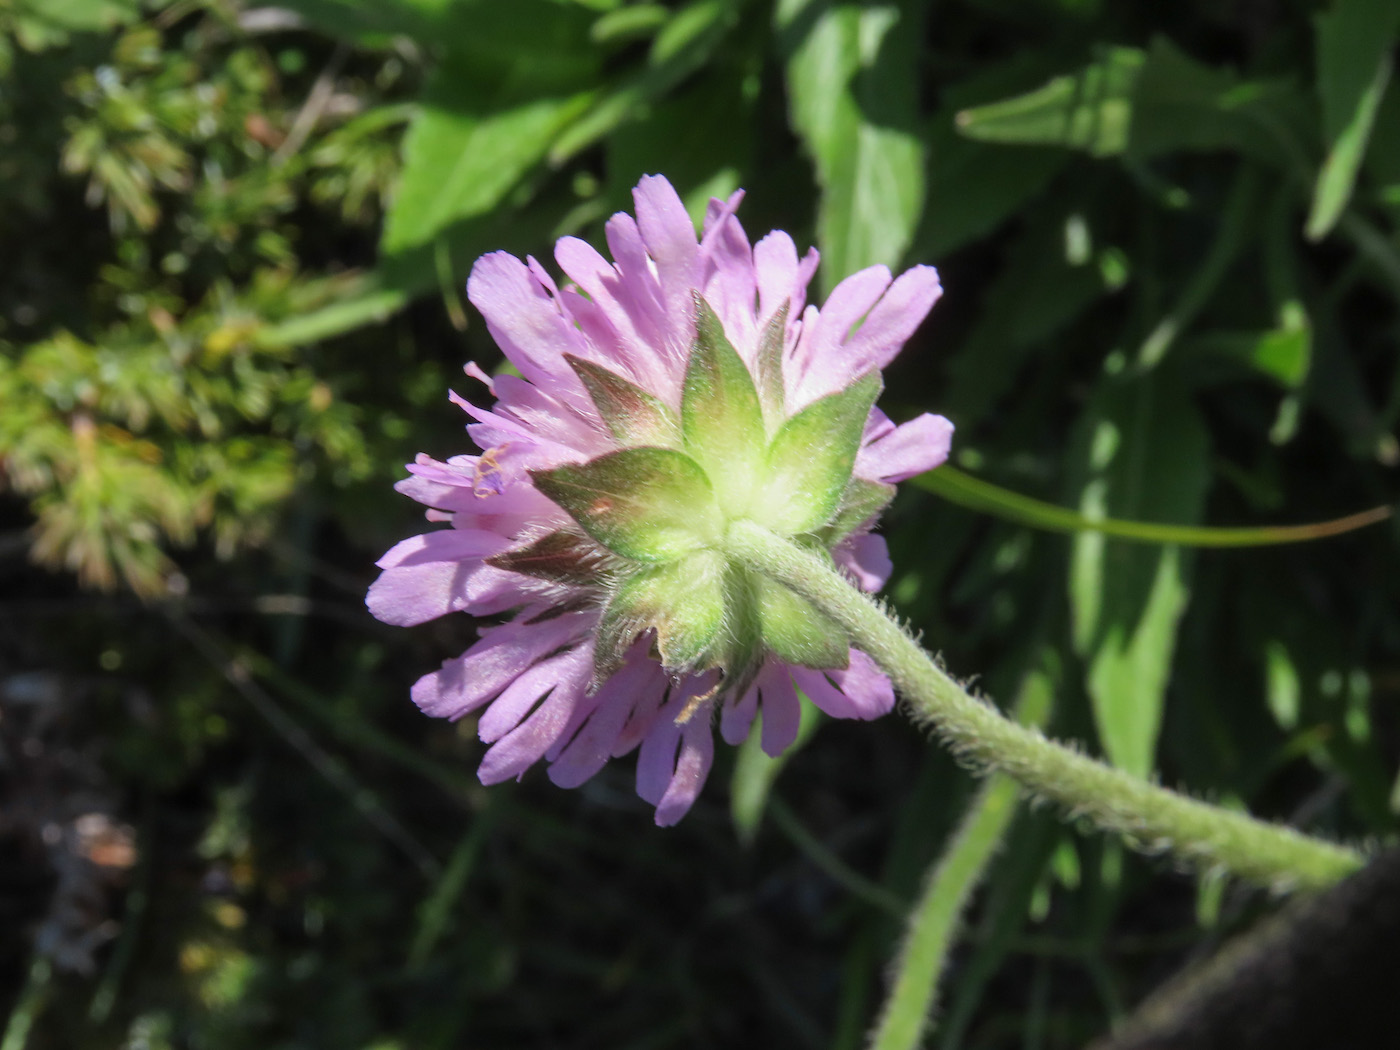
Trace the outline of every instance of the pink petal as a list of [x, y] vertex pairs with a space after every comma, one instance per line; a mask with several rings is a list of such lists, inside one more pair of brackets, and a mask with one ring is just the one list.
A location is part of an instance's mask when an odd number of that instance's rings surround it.
[[728, 202], [712, 201], [700, 250], [704, 275], [700, 283], [703, 296], [719, 316], [728, 337], [743, 358], [751, 365], [756, 355], [757, 336], [754, 306], [757, 289], [754, 258], [748, 237], [731, 211], [743, 194], [737, 193]]
[[583, 351], [581, 335], [562, 313], [548, 291], [521, 261], [508, 253], [498, 251], [481, 257], [474, 265], [467, 284], [469, 300], [482, 312], [493, 337], [507, 357], [528, 380], [557, 395], [577, 401], [586, 396], [562, 355]]
[[638, 657], [632, 658], [599, 689], [593, 711], [585, 724], [549, 767], [548, 775], [556, 785], [566, 788], [577, 787], [595, 775], [610, 758], [628, 717], [646, 694], [663, 695], [667, 684], [666, 675], [658, 663], [648, 658], [643, 651]]
[[702, 244], [720, 222], [735, 215], [739, 205], [745, 197], [744, 189], [737, 189], [725, 200], [713, 198], [708, 202], [702, 228]]
[[845, 352], [857, 374], [871, 368], [884, 369], [922, 322], [943, 292], [936, 269], [928, 266], [915, 266], [896, 279], [845, 345]]
[[876, 265], [849, 276], [836, 287], [816, 318], [815, 325], [804, 324], [803, 338], [793, 362], [797, 382], [792, 410], [803, 406], [823, 396], [843, 389], [871, 367], [868, 363], [853, 362], [844, 354], [844, 345], [854, 326], [863, 319], [890, 285], [892, 275], [886, 266]]
[[801, 708], [793, 683], [789, 666], [773, 660], [768, 663], [760, 674], [762, 720], [761, 743], [764, 752], [774, 758], [781, 754], [795, 741], [800, 725]]
[[570, 659], [560, 658], [560, 676], [549, 695], [527, 719], [488, 750], [478, 771], [480, 781], [487, 785], [518, 777], [541, 758], [567, 728], [576, 707], [583, 699], [591, 667], [592, 654], [590, 645], [567, 655]]
[[459, 657], [445, 661], [440, 669], [422, 677], [412, 688], [412, 699], [427, 715], [457, 719], [474, 710], [496, 695], [537, 661], [563, 646], [574, 645], [586, 638], [596, 622], [596, 613], [576, 611], [535, 623], [526, 623], [521, 620], [482, 630], [480, 640]]
[[447, 529], [412, 537], [395, 546], [378, 562], [385, 569], [367, 593], [366, 604], [371, 614], [381, 621], [398, 626], [414, 626], [451, 612], [468, 610], [477, 599], [486, 595], [496, 580], [488, 575], [482, 582], [474, 579], [484, 569], [480, 558], [503, 551], [510, 543], [504, 538], [476, 530]]
[[893, 686], [868, 656], [852, 648], [848, 669], [819, 671], [803, 668], [793, 668], [793, 678], [797, 685], [819, 708], [832, 717], [869, 720], [887, 713], [894, 705]]
[[733, 747], [741, 744], [748, 736], [758, 709], [759, 687], [756, 681], [748, 689], [740, 699], [724, 704], [720, 716], [720, 731], [722, 739]]
[[774, 231], [762, 238], [754, 248], [754, 265], [758, 290], [759, 316], [764, 320], [772, 316], [786, 303], [790, 307], [789, 322], [794, 322], [801, 316], [802, 304], [794, 299], [806, 289], [798, 281], [798, 262], [795, 244], [789, 235], [781, 231]]
[[483, 742], [491, 743], [498, 740], [516, 727], [547, 692], [556, 687], [579, 681], [581, 688], [591, 670], [592, 645], [580, 645], [536, 664], [513, 680], [490, 705], [478, 723], [478, 735]]
[[868, 654], [852, 648], [847, 668], [833, 670], [826, 672], [835, 684], [850, 700], [857, 713], [855, 717], [868, 720], [880, 717], [892, 710], [895, 702], [894, 689], [889, 679]]
[[857, 476], [895, 483], [942, 465], [948, 459], [954, 427], [945, 417], [925, 413], [897, 427], [863, 447], [858, 455], [855, 470]]
[[680, 728], [674, 724], [674, 714], [679, 712], [679, 707], [673, 703], [663, 708], [642, 740], [637, 760], [636, 789], [639, 796], [645, 801], [655, 806], [659, 804], [669, 785], [675, 769], [676, 751], [680, 736]]
[[[640, 747], [637, 768], [637, 792], [644, 800], [659, 807], [670, 794], [669, 814], [683, 801], [683, 806], [668, 823], [678, 820], [694, 799], [694, 794], [685, 795], [690, 787], [697, 793], [709, 766], [709, 755], [705, 759], [698, 783], [694, 778], [701, 752], [700, 736], [713, 741], [706, 712], [698, 712], [683, 728], [674, 722], [690, 699], [709, 689], [715, 680], [713, 672], [687, 678], [680, 686], [672, 689], [666, 703], [656, 715]], [[680, 762], [677, 755], [677, 745], [681, 745]], [[681, 781], [680, 787], [674, 786], [678, 777]], [[663, 822], [658, 811], [657, 823]], [[683, 768], [688, 760], [690, 767]]]
[[655, 820], [657, 826], [673, 826], [688, 812], [704, 785], [713, 761], [713, 736], [707, 719], [695, 717], [683, 729], [680, 752], [677, 758], [673, 775], [657, 805]]
[[637, 224], [648, 253], [654, 261], [663, 296], [663, 305], [669, 318], [685, 317], [692, 311], [691, 294], [699, 286], [698, 275], [699, 249], [694, 227], [682, 202], [671, 184], [663, 176], [644, 176], [633, 191]]
[[436, 562], [455, 561], [486, 557], [500, 552], [511, 544], [502, 537], [483, 530], [443, 529], [410, 537], [398, 543], [375, 563], [381, 569], [418, 566]]
[[585, 336], [591, 352], [586, 357], [650, 389], [656, 382], [658, 363], [655, 355], [647, 350], [650, 343], [660, 340], [662, 330], [659, 291], [647, 266], [645, 252], [629, 216], [615, 216], [628, 219], [628, 223], [608, 223], [616, 243], [621, 273], [591, 246], [575, 238], [562, 238], [556, 246], [556, 262], [589, 298], [584, 299], [576, 293], [564, 292], [562, 300]]
[[871, 593], [878, 591], [889, 577], [893, 568], [886, 541], [882, 536], [872, 533], [866, 533], [847, 539], [833, 551], [834, 561], [851, 575], [862, 589]]

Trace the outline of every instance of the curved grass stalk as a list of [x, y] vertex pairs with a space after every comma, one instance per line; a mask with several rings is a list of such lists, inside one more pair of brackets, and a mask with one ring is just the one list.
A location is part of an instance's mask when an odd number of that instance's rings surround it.
[[912, 483], [951, 502], [1038, 529], [1068, 533], [1095, 532], [1134, 542], [1213, 548], [1280, 545], [1314, 540], [1343, 534], [1391, 518], [1392, 507], [1380, 506], [1325, 522], [1280, 526], [1232, 527], [1189, 526], [1110, 519], [1093, 519], [1066, 508], [1018, 494], [946, 465], [912, 479]]

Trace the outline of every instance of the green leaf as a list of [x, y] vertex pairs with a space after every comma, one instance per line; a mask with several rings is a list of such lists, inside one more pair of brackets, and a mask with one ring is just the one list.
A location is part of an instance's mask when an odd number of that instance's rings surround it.
[[1102, 58], [1076, 73], [1057, 77], [1033, 92], [959, 112], [955, 123], [964, 136], [982, 141], [1024, 145], [1053, 145], [1087, 152], [1094, 157], [1121, 154], [1126, 147], [1132, 116], [1132, 95], [1145, 60], [1142, 50], [1117, 46], [1108, 49]]
[[1307, 376], [1311, 359], [1312, 337], [1311, 329], [1304, 323], [1293, 326], [1287, 326], [1263, 332], [1226, 332], [1204, 333], [1189, 344], [1195, 350], [1209, 352], [1238, 362], [1272, 379], [1285, 389], [1297, 390]]
[[1164, 37], [1155, 37], [1151, 43], [1132, 98], [1133, 111], [1127, 154], [1134, 162], [1177, 151], [1235, 151], [1263, 161], [1293, 176], [1312, 167], [1307, 143], [1315, 123], [1312, 100], [1290, 79], [1240, 81], [1232, 71], [1195, 62]]
[[1238, 171], [1224, 210], [1224, 218], [1210, 246], [1176, 300], [1143, 340], [1136, 353], [1135, 367], [1145, 370], [1156, 367], [1219, 290], [1236, 258], [1254, 232], [1257, 209], [1255, 202], [1259, 192], [1257, 172], [1251, 166], [1242, 166]]
[[756, 577], [754, 590], [764, 644], [774, 654], [788, 663], [817, 669], [844, 668], [849, 664], [850, 641], [845, 632], [805, 600], [783, 585], [763, 577]]
[[1264, 647], [1266, 666], [1266, 697], [1268, 706], [1280, 728], [1287, 732], [1293, 732], [1298, 726], [1301, 706], [1300, 701], [1302, 691], [1298, 671], [1286, 645], [1278, 639], [1271, 639]]
[[924, 198], [924, 152], [921, 140], [917, 92], [925, 0], [855, 4], [836, 3], [832, 0], [779, 0], [776, 17], [792, 110], [792, 124], [812, 157], [821, 194], [817, 217], [818, 239], [824, 259], [820, 277], [827, 290], [850, 273], [876, 263], [896, 265], [910, 246]]
[[384, 286], [381, 274], [366, 274], [346, 283], [336, 300], [326, 305], [259, 329], [252, 335], [256, 346], [271, 350], [303, 345], [335, 336], [367, 324], [383, 322], [405, 306], [412, 298], [410, 290]]
[[832, 521], [849, 483], [867, 417], [881, 386], [878, 373], [870, 372], [840, 392], [818, 399], [787, 420], [773, 437], [766, 456], [766, 481], [760, 488], [763, 495], [762, 505], [753, 508], [753, 518], [780, 534], [789, 535], [810, 532]]
[[713, 551], [700, 551], [667, 564], [645, 568], [623, 579], [611, 596], [600, 620], [595, 645], [596, 678], [604, 679], [620, 665], [623, 656], [641, 632], [653, 628], [657, 630], [657, 646], [663, 666], [670, 672], [683, 673], [711, 666], [719, 648], [726, 642], [723, 633], [726, 604], [726, 568], [723, 556]]
[[507, 105], [493, 111], [476, 100], [460, 105], [447, 105], [441, 92], [430, 92], [404, 143], [404, 166], [396, 198], [386, 219], [381, 251], [392, 256], [428, 243], [453, 223], [484, 214], [497, 206], [531, 169], [541, 163], [555, 137], [587, 108], [596, 95], [590, 90]]
[[[1071, 264], [1065, 248], [1067, 225], [1082, 214], [1045, 206], [1023, 216], [1024, 230], [1011, 245], [999, 275], [984, 288], [980, 318], [966, 339], [964, 349], [949, 362], [951, 381], [946, 392], [942, 410], [963, 425], [984, 417], [1003, 396], [1016, 387], [1023, 366], [1048, 346], [1055, 335], [1109, 291], [1097, 266]], [[1031, 156], [1024, 151], [999, 150], [1003, 157]], [[983, 151], [991, 147], [967, 143]]]
[[1317, 17], [1317, 78], [1323, 109], [1323, 128], [1329, 152], [1317, 177], [1311, 210], [1306, 225], [1306, 236], [1315, 241], [1327, 235], [1340, 218], [1350, 198], [1393, 67], [1392, 51], [1400, 24], [1400, 5], [1391, 0], [1342, 0]]
[[[1028, 147], [1012, 150], [958, 136], [951, 115], [938, 121], [930, 137], [929, 152], [932, 158], [925, 207], [911, 254], [912, 258], [942, 260], [958, 248], [993, 232], [1000, 224], [1023, 209], [1069, 162], [1073, 154], [1049, 147]], [[1032, 212], [1022, 212], [1028, 219]]]
[[747, 367], [725, 335], [721, 321], [707, 302], [696, 294], [696, 335], [690, 353], [682, 389], [681, 426], [685, 448], [717, 484], [717, 495], [722, 508], [732, 515], [744, 513], [753, 497], [767, 498], [754, 490], [767, 439], [757, 391]]
[[660, 400], [623, 377], [603, 367], [570, 355], [565, 355], [565, 359], [584, 383], [603, 420], [619, 443], [630, 446], [646, 445], [674, 447], [680, 444], [680, 427], [674, 413]]
[[133, 21], [140, 16], [140, 0], [19, 0], [14, 6], [13, 14], [21, 41], [28, 47], [62, 42], [68, 32], [102, 32]]
[[[755, 139], [755, 96], [744, 91], [744, 82], [713, 61], [671, 94], [640, 98], [622, 107], [626, 118], [605, 139], [606, 173], [604, 199], [624, 208], [631, 203], [631, 193], [641, 175], [662, 171], [676, 188], [694, 222], [699, 226], [711, 197], [727, 198], [740, 185], [741, 173], [753, 171]], [[572, 141], [573, 129], [560, 142]], [[680, 127], [687, 129], [684, 135], [674, 133]]]
[[[571, 201], [552, 198], [532, 201], [527, 209], [496, 209], [487, 214], [452, 224], [433, 241], [396, 256], [383, 258], [375, 271], [365, 274], [343, 275], [325, 282], [327, 294], [281, 322], [260, 329], [253, 335], [257, 345], [270, 349], [297, 346], [332, 338], [363, 326], [386, 321], [416, 297], [437, 287], [443, 268], [464, 276], [475, 258], [489, 250], [510, 250], [522, 255], [544, 240], [565, 220]], [[449, 257], [444, 267], [443, 245]]]
[[590, 38], [594, 43], [605, 46], [615, 43], [627, 43], [635, 39], [650, 37], [664, 25], [671, 16], [667, 9], [660, 4], [643, 2], [615, 9], [600, 16], [590, 30]]
[[588, 537], [565, 531], [554, 531], [525, 546], [486, 559], [487, 563], [495, 567], [551, 581], [576, 585], [599, 585], [605, 578], [604, 573], [613, 567], [613, 560]]
[[571, 514], [587, 533], [617, 555], [645, 562], [667, 561], [717, 543], [722, 533], [722, 523], [709, 479], [696, 461], [676, 450], [644, 447], [617, 451], [582, 464], [530, 472], [537, 488]]
[[[604, 94], [589, 112], [560, 135], [549, 151], [549, 163], [556, 168], [625, 124], [646, 118], [650, 108], [686, 78], [704, 66], [736, 22], [736, 0], [695, 0], [670, 16], [655, 37], [645, 67], [620, 85]], [[626, 6], [595, 23], [594, 32], [611, 32], [614, 26], [631, 25], [634, 29], [651, 23], [657, 10], [664, 19], [668, 13], [657, 5]], [[635, 173], [628, 171], [628, 189], [642, 171], [665, 170], [675, 185], [675, 169], [651, 162]], [[713, 143], [702, 136], [691, 145], [703, 151], [712, 151]], [[667, 138], [689, 142], [695, 138], [694, 128], [687, 125], [690, 134]], [[720, 91], [730, 88], [733, 78], [726, 77]]]
[[[1088, 665], [1088, 687], [1100, 739], [1111, 762], [1144, 778], [1152, 771], [1178, 625], [1189, 598], [1192, 554], [1174, 546], [1157, 549], [1113, 543], [1097, 532], [1076, 535], [1071, 554], [1070, 587], [1074, 647]], [[1119, 514], [1192, 524], [1200, 519], [1209, 475], [1209, 447], [1205, 428], [1191, 401], [1189, 391], [1162, 375], [1126, 383], [1106, 376], [1083, 421], [1075, 448], [1083, 463], [1080, 509], [1090, 518]]]

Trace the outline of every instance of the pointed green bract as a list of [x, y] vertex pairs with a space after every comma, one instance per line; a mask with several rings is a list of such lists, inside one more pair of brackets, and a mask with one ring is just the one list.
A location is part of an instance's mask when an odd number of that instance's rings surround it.
[[486, 559], [487, 565], [551, 581], [583, 586], [596, 584], [610, 559], [607, 553], [588, 537], [573, 532], [557, 531], [548, 534], [525, 546]]
[[685, 448], [711, 476], [721, 506], [730, 516], [743, 515], [752, 496], [766, 438], [758, 392], [747, 367], [727, 338], [720, 319], [704, 299], [696, 295], [696, 335], [689, 358], [682, 391], [681, 422]]
[[672, 449], [644, 447], [620, 450], [582, 464], [530, 472], [537, 488], [569, 513], [589, 535], [618, 555], [644, 562], [665, 562], [719, 542], [724, 528], [710, 481], [703, 469], [687, 455]]
[[835, 514], [831, 521], [819, 530], [817, 536], [825, 547], [832, 547], [881, 513], [894, 497], [897, 489], [892, 485], [853, 477], [846, 486]]
[[821, 669], [844, 668], [848, 666], [850, 643], [844, 631], [806, 601], [785, 586], [763, 577], [755, 577], [755, 589], [764, 645], [781, 659], [792, 664]]
[[615, 438], [625, 446], [647, 445], [678, 448], [680, 442], [680, 426], [674, 412], [656, 397], [623, 377], [601, 366], [570, 355], [564, 355], [566, 360], [584, 384], [601, 417]]
[[833, 521], [849, 482], [867, 417], [880, 388], [879, 374], [871, 371], [842, 391], [815, 401], [784, 422], [767, 449], [762, 506], [755, 507], [754, 520], [785, 536], [810, 532]]
[[784, 416], [785, 391], [782, 364], [789, 304], [785, 303], [764, 326], [760, 339], [757, 358], [757, 384], [765, 420], [771, 425], [779, 424]]
[[595, 676], [600, 682], [620, 666], [625, 653], [642, 631], [655, 627], [661, 663], [668, 671], [680, 673], [715, 666], [716, 649], [722, 644], [726, 604], [725, 585], [726, 568], [723, 556], [713, 551], [701, 551], [663, 565], [644, 568], [622, 581], [609, 599], [598, 628], [595, 645]]

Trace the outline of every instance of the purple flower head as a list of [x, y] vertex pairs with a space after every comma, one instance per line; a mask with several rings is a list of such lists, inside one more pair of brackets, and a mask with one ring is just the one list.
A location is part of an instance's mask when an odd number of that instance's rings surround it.
[[605, 226], [613, 263], [578, 238], [560, 239], [554, 257], [572, 283], [560, 288], [539, 263], [498, 252], [477, 260], [468, 283], [468, 295], [519, 376], [490, 377], [468, 365], [492, 396], [488, 408], [451, 395], [469, 416], [468, 434], [484, 452], [439, 462], [421, 454], [397, 489], [428, 507], [427, 518], [451, 526], [407, 539], [385, 554], [367, 602], [376, 618], [408, 627], [454, 611], [508, 618], [480, 629], [480, 641], [413, 685], [412, 697], [427, 714], [455, 719], [474, 713], [487, 751], [478, 775], [485, 784], [520, 776], [542, 757], [555, 784], [577, 787], [612, 759], [638, 748], [637, 789], [664, 826], [678, 821], [694, 802], [712, 763], [714, 717], [726, 742], [740, 743], [761, 710], [763, 749], [776, 756], [791, 744], [799, 727], [799, 690], [831, 717], [871, 719], [891, 710], [891, 682], [831, 622], [792, 591], [731, 564], [724, 554], [726, 523], [743, 518], [828, 555], [863, 589], [876, 591], [891, 571], [884, 540], [870, 531], [898, 481], [943, 463], [953, 426], [928, 413], [897, 427], [873, 405], [881, 371], [919, 325], [941, 293], [935, 270], [919, 265], [895, 279], [880, 265], [843, 280], [820, 311], [805, 301], [818, 253], [800, 258], [789, 235], [774, 231], [752, 246], [734, 214], [743, 193], [710, 203], [700, 239], [671, 184], [653, 175], [634, 190], [636, 216], [618, 213]]

